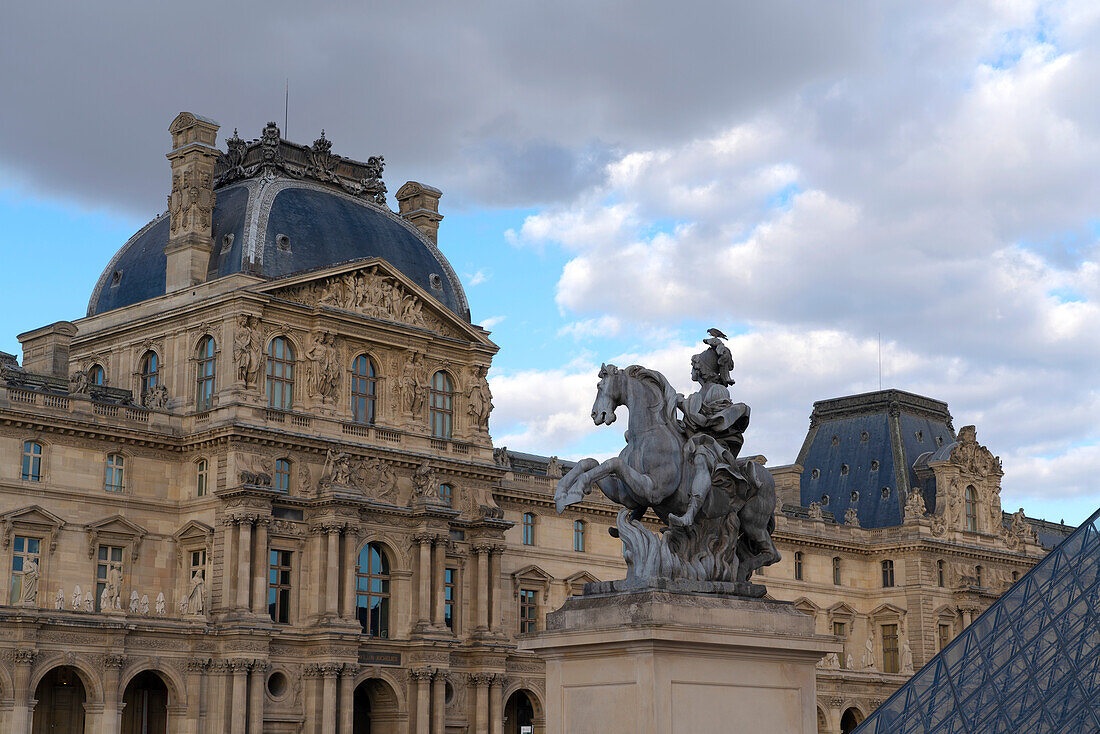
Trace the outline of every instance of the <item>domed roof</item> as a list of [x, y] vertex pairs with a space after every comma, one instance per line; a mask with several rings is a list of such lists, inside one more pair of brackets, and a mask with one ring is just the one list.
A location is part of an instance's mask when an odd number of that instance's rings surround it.
[[[289, 159], [284, 166], [246, 169], [259, 142], [244, 143], [235, 137], [229, 141], [231, 157], [235, 140], [244, 149], [232, 169], [233, 161], [220, 161], [212, 225], [213, 247], [207, 272], [207, 281], [241, 272], [272, 278], [362, 259], [383, 258], [465, 321], [470, 321], [469, 309], [461, 284], [445, 256], [416, 227], [384, 206], [384, 186], [376, 178], [362, 179], [362, 188], [341, 178], [312, 176], [308, 167], [293, 168]], [[142, 228], [117, 252], [103, 272], [91, 296], [87, 314], [91, 316], [164, 295], [167, 260], [164, 250], [169, 234], [170, 219], [166, 212]], [[281, 157], [313, 149], [279, 140]], [[355, 162], [330, 155], [345, 167]]]

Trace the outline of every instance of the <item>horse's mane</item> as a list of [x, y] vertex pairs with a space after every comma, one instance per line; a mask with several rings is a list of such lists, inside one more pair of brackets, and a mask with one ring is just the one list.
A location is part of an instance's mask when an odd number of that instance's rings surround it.
[[668, 423], [674, 424], [676, 420], [677, 392], [660, 372], [637, 365], [632, 365], [622, 370], [626, 374], [641, 381], [651, 383], [661, 395], [663, 399], [662, 415]]

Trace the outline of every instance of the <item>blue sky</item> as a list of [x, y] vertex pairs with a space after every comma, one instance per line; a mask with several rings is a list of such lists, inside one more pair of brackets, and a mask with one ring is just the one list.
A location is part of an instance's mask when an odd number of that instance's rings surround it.
[[443, 188], [440, 246], [465, 283], [475, 321], [490, 324], [500, 350], [491, 377], [497, 407], [491, 427], [497, 444], [540, 453], [609, 455], [621, 445], [621, 425], [595, 430], [587, 416], [601, 361], [638, 362], [664, 371], [681, 390], [688, 390], [687, 360], [709, 325], [726, 330], [737, 362], [735, 394], [754, 409], [745, 450], [781, 464], [795, 459], [813, 401], [877, 388], [881, 334], [883, 383], [948, 401], [958, 426], [976, 423], [979, 439], [1004, 461], [1003, 504], [1053, 519], [1081, 520], [1099, 505], [1100, 445], [1100, 176], [1100, 8], [1080, 0], [899, 3], [855, 0], [840, 7], [790, 2], [634, 4], [627, 15], [613, 5], [432, 4], [429, 13], [403, 6], [314, 8], [280, 0], [262, 15], [201, 0], [187, 17], [167, 21], [165, 8], [75, 4], [45, 25], [32, 6], [15, 6], [0, 34], [0, 243], [0, 350], [17, 351], [16, 333], [56, 320], [80, 317], [99, 271], [124, 239], [165, 206], [167, 125], [182, 108], [212, 117], [248, 139], [282, 114], [283, 84], [291, 79], [290, 138], [308, 143], [324, 128], [336, 151], [356, 158], [383, 152], [390, 191], [411, 178]]

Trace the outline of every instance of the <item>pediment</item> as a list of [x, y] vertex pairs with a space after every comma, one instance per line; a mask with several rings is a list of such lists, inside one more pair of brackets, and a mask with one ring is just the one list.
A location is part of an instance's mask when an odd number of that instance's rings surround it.
[[517, 597], [521, 585], [532, 586], [539, 586], [543, 591], [544, 602], [548, 597], [550, 584], [553, 580], [552, 576], [536, 565], [530, 565], [516, 571], [512, 575], [514, 582], [514, 592]]
[[213, 532], [213, 528], [201, 522], [195, 520], [191, 520], [182, 526], [172, 537], [177, 541], [183, 541], [201, 538], [205, 539], [211, 536]]
[[844, 602], [840, 602], [828, 608], [828, 611], [831, 617], [848, 617], [853, 618], [859, 616], [856, 610]]
[[807, 598], [803, 597], [793, 602], [793, 606], [800, 611], [806, 614], [815, 615], [822, 609], [819, 606]]
[[392, 322], [454, 338], [491, 344], [484, 331], [467, 323], [397, 269], [381, 258], [373, 258], [278, 280], [258, 287], [258, 291], [312, 308], [323, 308], [354, 313], [360, 316]]
[[585, 569], [569, 576], [564, 579], [565, 583], [571, 585], [589, 583], [596, 583], [601, 581]]
[[958, 613], [956, 608], [949, 605], [942, 605], [935, 610], [932, 616], [941, 619], [949, 619], [954, 620]]
[[120, 515], [116, 515], [90, 524], [87, 527], [89, 531], [95, 531], [101, 534], [109, 533], [113, 533], [121, 535], [145, 536], [147, 533], [146, 529], [128, 520], [124, 517]]
[[101, 540], [124, 544], [129, 547], [134, 561], [138, 560], [142, 541], [147, 534], [146, 529], [128, 520], [119, 514], [90, 524], [85, 528], [88, 535], [88, 554], [90, 558], [95, 556], [97, 547]]
[[8, 512], [0, 517], [5, 524], [14, 524], [42, 526], [58, 529], [64, 526], [64, 521], [59, 517], [39, 506], [33, 505], [24, 508]]
[[873, 617], [892, 616], [902, 617], [906, 614], [906, 610], [889, 603], [885, 603], [873, 609], [869, 616]]

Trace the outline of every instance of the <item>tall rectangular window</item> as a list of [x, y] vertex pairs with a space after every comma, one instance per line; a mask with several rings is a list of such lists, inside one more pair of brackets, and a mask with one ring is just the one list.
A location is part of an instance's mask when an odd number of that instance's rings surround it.
[[377, 379], [374, 363], [365, 355], [360, 355], [353, 361], [352, 378], [352, 413], [354, 422], [364, 424], [371, 424], [375, 423], [376, 401], [376, 387]]
[[444, 574], [444, 620], [447, 627], [453, 631], [455, 626], [456, 582], [456, 578], [457, 570], [453, 568], [446, 568]]
[[440, 484], [439, 489], [439, 499], [449, 505], [453, 504], [453, 487], [449, 484]]
[[104, 487], [106, 491], [118, 492], [122, 492], [124, 487], [124, 457], [120, 454], [108, 454], [107, 459], [105, 473], [105, 483]]
[[882, 632], [883, 654], [883, 668], [885, 673], [898, 673], [900, 669], [899, 664], [899, 652], [898, 625], [894, 624], [888, 624], [881, 627]]
[[23, 591], [23, 578], [28, 569], [37, 569], [39, 563], [40, 539], [20, 536], [14, 536], [13, 545], [10, 603], [14, 605], [22, 601]]
[[215, 343], [212, 337], [206, 336], [200, 343], [198, 350], [196, 407], [200, 411], [206, 411], [212, 409], [215, 384], [215, 372], [216, 366]]
[[[833, 621], [833, 635], [845, 640], [847, 637], [847, 623], [839, 621]], [[846, 656], [843, 651], [843, 646], [839, 657], [839, 664], [842, 669], [846, 667]]]
[[519, 594], [519, 632], [522, 634], [536, 631], [537, 625], [537, 591], [532, 589], [527, 589], [521, 588]]
[[269, 612], [271, 619], [276, 623], [289, 625], [290, 597], [292, 585], [291, 580], [292, 566], [291, 568], [292, 552], [281, 550], [271, 550], [269, 556]]
[[291, 466], [289, 460], [285, 459], [278, 459], [275, 463], [275, 472], [273, 488], [284, 493], [289, 493], [291, 478]]
[[574, 523], [574, 550], [577, 552], [585, 552], [585, 524], [583, 520], [576, 520]]
[[938, 649], [942, 651], [951, 640], [951, 628], [949, 624], [942, 623], [938, 625]]
[[523, 514], [522, 531], [522, 539], [523, 545], [531, 546], [534, 545], [535, 519], [533, 513], [528, 512]]
[[885, 560], [881, 562], [882, 576], [882, 584], [884, 588], [893, 587], [895, 582], [894, 579], [894, 565], [892, 560]]
[[[96, 572], [96, 585], [94, 602], [96, 611], [102, 611], [101, 604], [103, 592], [113, 576], [116, 582], [121, 578], [121, 571], [123, 552], [123, 547], [101, 545], [98, 549], [98, 556]], [[116, 587], [115, 593], [121, 596], [121, 589]]]
[[833, 585], [841, 585], [841, 559], [835, 556], [832, 560]]
[[41, 477], [41, 466], [43, 449], [41, 444], [33, 441], [26, 441], [23, 445], [21, 479], [28, 481], [40, 481]]
[[196, 467], [197, 472], [196, 493], [196, 497], [202, 497], [207, 494], [208, 472], [208, 465], [206, 459], [202, 459], [197, 462]]
[[443, 371], [439, 371], [433, 376], [429, 393], [429, 419], [432, 437], [442, 439], [450, 439], [452, 435], [453, 403], [454, 388], [450, 376]]
[[800, 550], [794, 553], [794, 576], [795, 580], [803, 580], [803, 554]]

